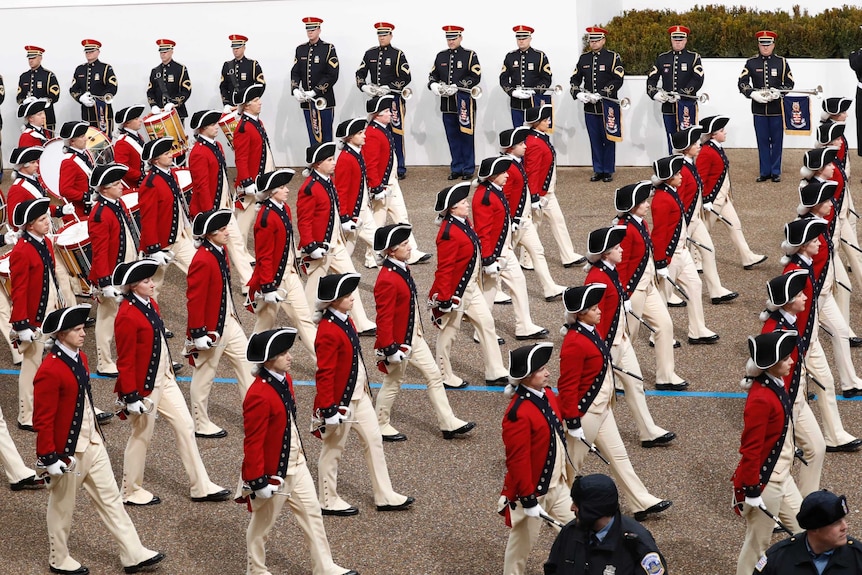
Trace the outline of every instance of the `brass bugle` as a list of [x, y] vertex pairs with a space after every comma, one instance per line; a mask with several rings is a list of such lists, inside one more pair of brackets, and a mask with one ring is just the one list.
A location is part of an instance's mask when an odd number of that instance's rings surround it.
[[697, 101], [702, 104], [706, 104], [710, 99], [709, 93], [703, 93], [699, 95], [691, 95], [678, 92], [666, 92], [670, 96], [675, 96], [681, 98], [692, 99]]
[[798, 93], [815, 95], [819, 97], [822, 93], [823, 89], [821, 85], [819, 85], [815, 88], [811, 89], [795, 89], [797, 88], [789, 89], [779, 89], [778, 91], [782, 93]]
[[626, 97], [619, 99], [612, 98], [603, 96], [602, 99], [618, 103], [621, 109], [628, 109], [631, 105], [630, 98]]
[[313, 98], [307, 97], [302, 100], [305, 102], [312, 102], [317, 110], [322, 110], [326, 108], [327, 104], [325, 97], [322, 96], [317, 98]]
[[471, 88], [461, 87], [456, 88], [460, 91], [469, 93], [472, 99], [476, 100], [482, 98], [483, 92], [480, 86], [475, 86]]
[[546, 95], [552, 94], [558, 96], [562, 94], [563, 90], [562, 86], [558, 84], [550, 88], [523, 87], [518, 86], [518, 89], [525, 90], [529, 90], [541, 92]]
[[409, 87], [405, 87], [401, 89], [391, 89], [391, 92], [394, 93], [400, 94], [402, 98], [406, 101], [412, 98], [413, 92]]

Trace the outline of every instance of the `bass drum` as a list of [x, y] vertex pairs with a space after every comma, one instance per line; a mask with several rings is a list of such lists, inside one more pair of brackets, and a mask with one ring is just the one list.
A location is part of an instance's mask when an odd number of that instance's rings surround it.
[[55, 138], [50, 140], [45, 144], [44, 149], [39, 161], [39, 170], [42, 181], [47, 192], [51, 199], [52, 205], [61, 205], [65, 203], [60, 194], [59, 182], [60, 178], [60, 166], [65, 155], [64, 148], [64, 141], [60, 138]]

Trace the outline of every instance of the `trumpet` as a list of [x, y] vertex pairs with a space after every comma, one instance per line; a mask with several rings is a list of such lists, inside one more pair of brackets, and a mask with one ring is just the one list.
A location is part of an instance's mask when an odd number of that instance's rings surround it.
[[617, 99], [609, 97], [602, 96], [602, 99], [617, 103], [621, 109], [627, 109], [631, 106], [631, 102], [630, 98], [626, 97], [621, 99]]
[[819, 85], [812, 89], [779, 89], [778, 92], [783, 93], [794, 93], [809, 94], [817, 96], [818, 98], [822, 98], [823, 86]]
[[469, 93], [472, 99], [477, 100], [481, 98], [483, 94], [483, 92], [480, 86], [473, 86], [472, 88], [458, 87], [456, 90]]
[[697, 100], [699, 103], [704, 104], [709, 103], [710, 97], [708, 93], [703, 93], [699, 95], [691, 95], [683, 93], [672, 91], [670, 92], [666, 92], [668, 96], [672, 96], [680, 98], [684, 98], [688, 99]]
[[321, 96], [316, 98], [306, 97], [301, 101], [306, 102], [313, 102], [314, 107], [318, 110], [322, 110], [326, 108], [327, 104], [325, 97]]
[[558, 84], [550, 88], [544, 88], [528, 87], [518, 86], [517, 89], [523, 90], [527, 91], [540, 92], [544, 95], [553, 95], [558, 96], [562, 94], [563, 90], [562, 86]]
[[368, 85], [372, 91], [372, 96], [383, 96], [391, 93], [398, 94], [406, 101], [413, 97], [413, 90], [407, 86], [400, 89], [394, 88], [384, 85], [383, 86], [370, 83]]

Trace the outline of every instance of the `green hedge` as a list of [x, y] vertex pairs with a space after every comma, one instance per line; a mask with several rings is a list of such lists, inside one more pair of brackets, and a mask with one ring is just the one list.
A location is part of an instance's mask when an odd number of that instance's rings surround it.
[[[702, 57], [718, 57], [723, 58], [750, 57], [758, 52], [754, 35], [758, 30], [769, 29], [778, 33], [776, 54], [794, 58], [846, 58], [851, 51], [862, 46], [862, 32], [859, 27], [862, 22], [862, 9], [845, 5], [839, 8], [831, 8], [813, 16], [795, 6], [792, 13], [781, 11], [762, 11], [742, 6], [725, 6], [707, 5], [683, 13], [667, 10], [632, 10], [615, 17], [602, 26], [608, 30], [608, 48], [621, 54], [627, 73], [635, 75], [648, 73], [657, 55], [671, 48], [667, 28], [680, 23], [692, 29], [687, 47], [700, 53]], [[589, 48], [584, 34], [584, 52]]]

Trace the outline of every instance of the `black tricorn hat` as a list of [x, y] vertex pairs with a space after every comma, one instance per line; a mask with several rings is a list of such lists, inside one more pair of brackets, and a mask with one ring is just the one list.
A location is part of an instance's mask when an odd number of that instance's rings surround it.
[[650, 197], [653, 191], [652, 184], [649, 180], [645, 180], [619, 188], [615, 191], [614, 206], [617, 212], [625, 213], [630, 211]]
[[575, 287], [570, 287], [565, 290], [563, 296], [564, 305], [567, 312], [572, 313], [577, 313], [590, 308], [600, 302], [607, 287], [606, 284], [597, 282]]
[[547, 342], [542, 342], [531, 345], [520, 347], [509, 352], [509, 376], [513, 379], [519, 380], [524, 378], [537, 371], [547, 364], [551, 356], [554, 347], [553, 343]]
[[71, 329], [86, 322], [91, 308], [91, 304], [80, 304], [74, 306], [58, 309], [48, 314], [45, 318], [42, 324], [42, 332], [49, 335]]
[[289, 183], [296, 172], [290, 168], [276, 169], [275, 171], [263, 173], [256, 178], [256, 185], [258, 192], [266, 192], [274, 190]]
[[115, 286], [120, 286], [133, 284], [153, 276], [158, 269], [158, 265], [153, 259], [145, 258], [140, 260], [118, 264], [112, 275], [111, 283]]
[[445, 188], [439, 192], [436, 197], [435, 208], [435, 212], [443, 212], [469, 196], [471, 185], [469, 182], [461, 182], [450, 187]]
[[332, 274], [324, 276], [319, 281], [317, 293], [317, 299], [322, 302], [332, 302], [353, 292], [358, 286], [361, 276], [357, 273], [347, 273], [343, 274]]
[[193, 235], [197, 237], [203, 237], [220, 229], [227, 226], [233, 213], [232, 210], [222, 209], [198, 213], [195, 217], [193, 223]]
[[765, 370], [773, 366], [791, 354], [797, 343], [798, 336], [798, 332], [793, 330], [777, 330], [748, 338], [749, 355], [754, 362], [757, 368]]
[[409, 238], [412, 231], [412, 226], [408, 223], [395, 223], [397, 224], [388, 225], [378, 228], [375, 232], [373, 249], [376, 251], [381, 251], [398, 245], [405, 241]]
[[804, 288], [808, 279], [808, 271], [801, 269], [796, 269], [771, 279], [767, 283], [767, 292], [770, 303], [778, 307], [784, 306], [795, 298]]
[[293, 346], [297, 332], [296, 328], [288, 327], [278, 329], [274, 329], [252, 334], [248, 341], [246, 353], [246, 359], [251, 363], [263, 363], [279, 355]]

